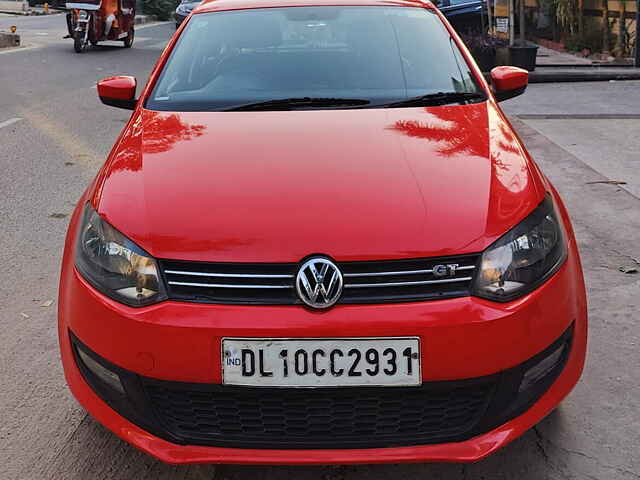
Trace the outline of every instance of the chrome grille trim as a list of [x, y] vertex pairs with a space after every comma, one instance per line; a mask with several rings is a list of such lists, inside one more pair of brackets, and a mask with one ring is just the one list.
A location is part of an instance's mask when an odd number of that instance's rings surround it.
[[[407, 275], [428, 274], [432, 274], [434, 269], [426, 269], [424, 270], [418, 270], [396, 271], [373, 272], [359, 273], [346, 273], [343, 275], [345, 278], [354, 277], [366, 277], [389, 276]], [[461, 270], [463, 271], [476, 269], [474, 265], [469, 265], [467, 266], [461, 266], [456, 268], [456, 270]]]
[[192, 276], [213, 277], [236, 278], [293, 278], [295, 275], [258, 274], [235, 274], [219, 273], [197, 272], [190, 271], [168, 270], [163, 271], [167, 274], [171, 274]]
[[433, 272], [432, 268], [427, 270], [400, 271], [380, 272], [354, 273], [347, 273], [342, 276], [346, 277], [364, 277], [385, 276], [404, 275], [425, 274], [429, 274]]
[[250, 289], [288, 289], [292, 288], [291, 285], [256, 285], [234, 284], [211, 284], [207, 283], [185, 282], [169, 281], [168, 285], [185, 286], [197, 287], [220, 288], [227, 288]]
[[409, 282], [398, 282], [380, 283], [358, 284], [345, 284], [344, 288], [361, 288], [384, 287], [409, 286], [426, 285], [448, 283], [470, 281], [473, 277], [460, 277], [462, 278], [457, 278], [434, 280], [421, 281]]

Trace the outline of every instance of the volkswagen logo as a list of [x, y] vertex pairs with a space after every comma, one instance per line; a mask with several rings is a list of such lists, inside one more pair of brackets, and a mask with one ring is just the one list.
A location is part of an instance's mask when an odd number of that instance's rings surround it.
[[330, 307], [336, 303], [340, 297], [343, 289], [343, 277], [337, 266], [331, 261], [325, 258], [319, 257], [315, 257], [305, 262], [300, 268], [297, 274], [296, 281], [296, 288], [299, 298], [307, 305], [311, 307], [321, 309]]

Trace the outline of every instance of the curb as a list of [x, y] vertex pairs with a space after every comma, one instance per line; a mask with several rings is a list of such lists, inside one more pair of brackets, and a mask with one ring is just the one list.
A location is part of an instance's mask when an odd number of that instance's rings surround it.
[[157, 20], [156, 16], [154, 15], [136, 15], [135, 18], [134, 24], [137, 25], [141, 25], [149, 23], [156, 22]]
[[32, 11], [27, 12], [15, 10], [0, 10], [0, 14], [14, 15], [19, 16], [45, 16], [58, 15], [65, 12], [63, 11], [51, 8], [49, 14], [39, 13], [35, 13]]
[[618, 64], [614, 63], [603, 63], [581, 64], [572, 64], [552, 63], [547, 64], [537, 64], [536, 67], [539, 68], [554, 68], [573, 69], [577, 68], [579, 69], [602, 68], [635, 68], [635, 65], [631, 63], [622, 63]]
[[598, 71], [552, 72], [542, 72], [538, 71], [530, 72], [529, 77], [529, 83], [558, 83], [565, 82], [569, 83], [578, 82], [591, 82], [600, 81], [623, 80], [640, 80], [640, 69], [633, 69], [636, 71], [624, 72]]
[[[633, 71], [621, 72], [613, 72], [605, 70], [570, 71], [566, 70], [561, 72], [545, 71], [537, 70], [529, 73], [529, 84], [540, 83], [565, 83], [590, 82], [620, 80], [640, 80], [640, 69], [634, 69]], [[490, 72], [482, 72], [487, 82], [491, 82]]]

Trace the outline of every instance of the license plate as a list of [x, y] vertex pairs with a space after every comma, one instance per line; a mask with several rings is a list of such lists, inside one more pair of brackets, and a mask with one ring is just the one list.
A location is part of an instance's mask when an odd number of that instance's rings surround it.
[[268, 387], [317, 387], [360, 386], [409, 386], [421, 384], [421, 360], [419, 339], [415, 337], [386, 337], [382, 338], [341, 338], [267, 339], [223, 338], [222, 345], [223, 384]]

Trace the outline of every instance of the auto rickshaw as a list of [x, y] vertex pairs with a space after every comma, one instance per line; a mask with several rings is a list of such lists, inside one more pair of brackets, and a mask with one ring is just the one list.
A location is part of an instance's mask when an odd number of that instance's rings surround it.
[[67, 12], [67, 24], [69, 34], [64, 38], [73, 38], [75, 51], [79, 53], [84, 52], [89, 44], [95, 45], [102, 41], [123, 41], [125, 47], [130, 49], [134, 40], [135, 8], [135, 0], [87, 0], [81, 2], [66, 3]]

